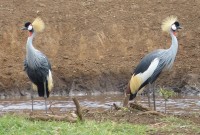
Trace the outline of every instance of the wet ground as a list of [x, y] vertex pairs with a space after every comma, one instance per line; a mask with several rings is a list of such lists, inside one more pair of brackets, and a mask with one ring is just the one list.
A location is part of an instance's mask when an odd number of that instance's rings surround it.
[[[78, 96], [77, 98], [79, 101], [81, 106], [85, 108], [87, 108], [91, 110], [106, 110], [111, 109], [113, 103], [118, 104], [116, 105], [121, 105], [123, 100], [123, 95], [121, 94], [113, 94], [115, 95], [108, 94], [110, 95], [84, 96]], [[200, 97], [198, 96], [178, 96], [178, 97], [170, 99], [167, 102], [167, 113], [180, 114], [184, 114], [199, 113], [200, 109]], [[30, 111], [31, 109], [31, 102], [30, 98], [24, 97], [26, 98], [5, 99], [1, 99], [0, 102], [0, 109], [1, 113], [9, 112], [13, 112]], [[67, 111], [74, 110], [75, 106], [71, 98], [73, 97], [50, 97], [48, 100], [48, 106], [52, 105], [51, 106], [51, 109], [63, 113]], [[45, 107], [43, 98], [35, 98], [34, 101], [34, 109], [39, 111], [40, 110], [44, 110]], [[165, 112], [164, 111], [164, 101], [161, 97], [157, 97], [156, 99], [157, 111]], [[145, 106], [148, 106], [148, 101], [146, 96], [141, 96], [140, 100], [138, 102]], [[150, 104], [153, 106], [153, 103]]]

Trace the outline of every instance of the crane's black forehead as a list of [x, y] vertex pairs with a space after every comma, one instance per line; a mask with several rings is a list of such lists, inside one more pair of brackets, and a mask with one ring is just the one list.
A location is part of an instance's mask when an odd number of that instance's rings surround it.
[[30, 22], [26, 22], [25, 25], [25, 27], [27, 27], [32, 23]]
[[180, 26], [179, 22], [177, 21], [174, 23], [176, 26]]

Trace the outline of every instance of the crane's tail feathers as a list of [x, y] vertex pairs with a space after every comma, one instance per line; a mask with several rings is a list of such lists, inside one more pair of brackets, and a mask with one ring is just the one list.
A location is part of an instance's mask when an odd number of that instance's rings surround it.
[[[46, 84], [46, 90], [47, 98], [48, 98], [51, 91], [53, 87], [53, 82], [51, 70], [49, 70], [49, 73], [47, 77]], [[38, 91], [39, 98], [40, 97], [44, 97], [45, 96], [44, 89], [44, 83], [41, 82], [41, 83], [36, 84], [38, 85], [32, 84], [33, 89]]]
[[177, 17], [173, 15], [170, 16], [164, 19], [162, 25], [161, 24], [162, 31], [169, 33], [170, 30], [173, 23], [175, 23], [177, 21]]
[[44, 30], [45, 26], [45, 25], [42, 19], [38, 17], [33, 21], [33, 23], [32, 24], [35, 32], [42, 32]]
[[[38, 91], [39, 98], [40, 97], [44, 97], [45, 96], [44, 91], [44, 83], [41, 83], [37, 85]], [[48, 89], [48, 82], [46, 80], [46, 90], [47, 98], [48, 98], [50, 93]]]
[[51, 70], [49, 70], [49, 75], [47, 77], [48, 86], [48, 90], [51, 91], [53, 87], [53, 80]]
[[[51, 72], [49, 69], [49, 75], [47, 77], [46, 84], [45, 82], [46, 86], [46, 90], [47, 98], [48, 98], [51, 91], [53, 87], [53, 81]], [[38, 82], [36, 86], [33, 82], [32, 85], [33, 90], [38, 91], [39, 98], [40, 97], [44, 97], [45, 96], [44, 87], [45, 89], [44, 84], [45, 83], [41, 82], [39, 84]]]

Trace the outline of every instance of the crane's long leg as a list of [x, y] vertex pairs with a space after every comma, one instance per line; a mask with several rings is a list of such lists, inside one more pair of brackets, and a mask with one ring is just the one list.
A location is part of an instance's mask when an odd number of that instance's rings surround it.
[[150, 99], [150, 94], [151, 88], [151, 84], [149, 82], [148, 86], [147, 95], [149, 108], [151, 106]]
[[44, 94], [45, 104], [45, 108], [47, 114], [47, 105], [46, 101], [47, 97], [46, 88], [46, 80], [44, 83]]
[[151, 84], [153, 85], [153, 99], [154, 111], [156, 111], [156, 105], [155, 92], [155, 83]]

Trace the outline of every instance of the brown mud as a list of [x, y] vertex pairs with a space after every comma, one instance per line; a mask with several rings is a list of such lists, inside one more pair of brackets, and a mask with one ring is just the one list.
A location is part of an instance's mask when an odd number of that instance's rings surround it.
[[180, 92], [182, 90], [188, 92], [194, 90], [193, 94], [199, 93], [199, 71], [200, 59], [199, 55], [200, 49], [200, 29], [199, 25], [200, 7], [200, 1], [196, 0], [190, 1], [184, 0], [180, 1], [158, 0], [138, 0], [134, 1], [124, 0], [89, 0], [83, 1], [63, 0], [59, 1], [47, 0], [38, 0], [34, 1], [28, 0], [0, 0], [0, 58], [0, 97], [15, 96], [25, 96], [30, 94], [30, 82], [23, 70], [23, 62], [26, 50], [25, 46], [27, 38], [27, 33], [20, 30], [26, 21], [33, 21], [35, 17], [40, 16], [46, 24], [46, 28], [44, 32], [37, 35], [33, 43], [35, 47], [45, 53], [52, 63], [54, 83], [55, 85], [52, 95], [67, 95], [74, 92], [91, 93], [102, 93], [112, 91], [123, 91], [130, 77], [132, 70], [138, 63], [143, 56], [149, 52], [159, 48], [169, 48], [171, 40], [170, 36], [161, 32], [161, 23], [163, 19], [170, 15], [174, 15], [178, 16], [179, 21], [184, 28], [178, 33], [179, 49], [173, 68], [170, 72], [163, 73], [157, 81], [157, 85], [171, 87]]

